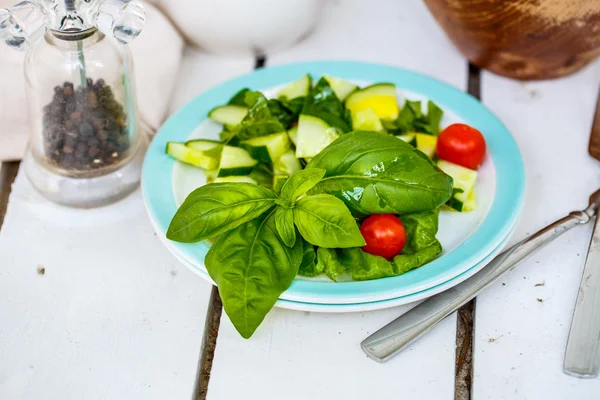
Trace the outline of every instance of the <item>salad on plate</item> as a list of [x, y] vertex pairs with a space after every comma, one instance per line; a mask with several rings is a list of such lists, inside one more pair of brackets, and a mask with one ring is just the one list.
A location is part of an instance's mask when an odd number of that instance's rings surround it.
[[453, 124], [441, 129], [443, 110], [434, 103], [408, 100], [399, 106], [395, 84], [379, 83], [360, 88], [351, 82], [325, 75], [315, 82], [309, 74], [279, 89], [275, 98], [268, 98], [263, 93], [245, 88], [236, 93], [228, 102], [209, 111], [209, 118], [223, 125], [219, 140], [194, 139], [183, 143], [169, 142], [166, 147], [167, 154], [182, 162], [204, 169], [208, 183], [191, 192], [173, 217], [166, 238], [177, 242], [190, 243], [208, 240], [212, 243], [205, 260], [206, 269], [219, 288], [225, 311], [243, 338], [250, 337], [281, 295], [298, 275], [307, 277], [326, 276], [332, 281], [360, 281], [400, 275], [428, 263], [443, 251], [436, 237], [440, 210], [467, 212], [476, 208], [477, 169], [484, 160], [486, 149], [485, 141], [479, 130], [464, 124]]

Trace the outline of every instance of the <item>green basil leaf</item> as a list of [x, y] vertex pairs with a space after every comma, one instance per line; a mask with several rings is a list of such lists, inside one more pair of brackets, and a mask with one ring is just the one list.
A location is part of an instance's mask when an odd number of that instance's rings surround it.
[[281, 190], [280, 198], [293, 203], [302, 195], [315, 186], [323, 177], [326, 171], [322, 169], [311, 168], [298, 171], [289, 177], [283, 186]]
[[445, 174], [426, 156], [409, 144], [392, 136], [371, 132], [356, 131], [342, 136], [322, 151], [308, 164], [306, 168], [321, 168], [327, 171], [324, 178], [308, 194], [328, 193], [342, 200], [353, 214], [360, 217], [373, 214], [390, 213], [396, 215], [430, 210], [438, 208], [452, 196], [452, 178]]
[[311, 244], [304, 240], [303, 241], [303, 256], [301, 264], [299, 270], [298, 274], [303, 276], [312, 277], [319, 275], [323, 273], [322, 264], [317, 263], [317, 257], [315, 247]]
[[167, 232], [167, 238], [178, 242], [191, 243], [215, 237], [261, 215], [274, 205], [277, 196], [272, 191], [257, 185], [249, 183], [213, 183], [201, 187], [193, 191], [179, 208], [172, 220]]
[[330, 195], [323, 194], [312, 196], [308, 196], [298, 200], [293, 209], [294, 221], [300, 233], [306, 241], [316, 246], [331, 248], [342, 248], [362, 246], [366, 244], [360, 232], [356, 222], [342, 201]]
[[295, 245], [296, 239], [296, 232], [294, 224], [293, 213], [292, 209], [287, 209], [282, 207], [278, 207], [275, 213], [275, 221], [276, 227], [280, 237], [286, 246], [291, 247]]
[[[274, 115], [271, 110], [270, 103], [262, 93], [249, 91], [245, 95], [245, 103], [249, 108], [248, 113], [242, 121], [236, 134], [239, 139], [244, 140], [266, 135], [280, 132], [286, 130], [286, 126], [281, 122], [280, 118], [285, 119], [284, 115]], [[276, 112], [283, 111], [278, 106]]]
[[254, 332], [280, 296], [290, 285], [297, 274], [303, 255], [303, 240], [298, 236], [294, 247], [287, 247], [277, 233], [275, 221], [275, 212], [273, 211], [248, 222], [220, 236], [211, 247], [205, 259], [206, 267], [211, 277], [218, 286], [224, 309], [235, 327], [244, 338], [249, 338]]

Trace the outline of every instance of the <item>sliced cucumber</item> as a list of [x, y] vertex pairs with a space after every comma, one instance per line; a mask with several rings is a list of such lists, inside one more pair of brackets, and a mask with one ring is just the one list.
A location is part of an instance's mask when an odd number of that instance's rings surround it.
[[376, 132], [385, 133], [385, 130], [380, 120], [373, 109], [369, 108], [357, 112], [352, 115], [352, 126], [353, 130], [357, 130], [372, 131]]
[[285, 153], [290, 150], [290, 140], [286, 131], [278, 133], [254, 138], [240, 142], [240, 146], [248, 151], [254, 159], [271, 163], [280, 158]]
[[275, 175], [273, 179], [273, 190], [276, 194], [280, 194], [282, 188], [285, 183], [289, 177], [290, 176], [280, 175]]
[[223, 147], [223, 143], [217, 141], [202, 139], [194, 139], [196, 140], [191, 140], [185, 143], [186, 146], [195, 150], [199, 150], [208, 155], [215, 158], [220, 159], [220, 155]]
[[213, 109], [208, 114], [209, 118], [224, 125], [229, 126], [235, 126], [241, 123], [248, 111], [248, 108], [246, 107], [235, 105], [223, 105], [225, 106], [220, 106]]
[[473, 189], [468, 196], [466, 202], [464, 203], [463, 210], [461, 211], [466, 212], [471, 211], [476, 209], [477, 207], [476, 193], [476, 189], [474, 187]]
[[253, 167], [259, 162], [254, 159], [251, 156], [247, 151], [241, 148], [229, 146], [224, 146], [222, 153], [218, 173], [218, 177], [237, 176], [249, 175]]
[[278, 92], [277, 97], [282, 98], [289, 100], [300, 97], [307, 96], [310, 90], [312, 82], [311, 76], [307, 74], [300, 78], [292, 82], [284, 87]]
[[416, 133], [405, 133], [407, 134], [397, 135], [396, 137], [410, 144], [415, 147], [416, 147], [417, 143], [416, 138]]
[[217, 167], [219, 163], [219, 158], [205, 153], [202, 151], [187, 147], [184, 143], [168, 142], [166, 146], [166, 153], [172, 157], [182, 162], [206, 169], [213, 169]]
[[446, 204], [450, 207], [460, 212], [467, 211], [467, 207], [465, 206], [468, 202], [470, 194], [474, 191], [475, 184], [477, 179], [477, 171], [475, 171], [447, 161], [441, 160], [438, 163], [438, 167], [445, 173], [453, 178], [453, 187], [455, 192], [450, 200]]
[[325, 122], [317, 117], [305, 115], [300, 115], [299, 120], [296, 153], [296, 158], [308, 158], [316, 156], [321, 151], [331, 143], [336, 140], [339, 136], [337, 129], [331, 127]]
[[288, 135], [291, 141], [294, 145], [295, 146], [297, 145], [297, 141], [298, 129], [297, 125], [288, 130]]
[[436, 152], [437, 138], [436, 136], [425, 134], [418, 133], [416, 136], [416, 148], [425, 154], [430, 158], [433, 158]]
[[218, 169], [210, 169], [212, 170], [207, 170], [205, 171], [205, 175], [207, 183], [211, 183], [215, 181], [215, 180], [218, 176]]
[[340, 101], [344, 101], [350, 94], [356, 90], [358, 86], [339, 78], [327, 75], [324, 75], [325, 80], [327, 81], [336, 95]]
[[398, 117], [399, 111], [396, 96], [396, 88], [394, 84], [381, 83], [366, 87], [349, 95], [346, 101], [346, 107], [350, 110], [352, 114], [370, 108], [374, 110], [378, 118], [386, 120], [394, 120]]
[[257, 184], [257, 181], [248, 176], [228, 176], [226, 177], [217, 177], [214, 181], [215, 183], [224, 182], [241, 182]]
[[296, 156], [295, 152], [293, 150], [289, 150], [289, 151], [282, 155], [273, 165], [273, 175], [291, 175], [296, 172], [302, 169], [300, 162]]

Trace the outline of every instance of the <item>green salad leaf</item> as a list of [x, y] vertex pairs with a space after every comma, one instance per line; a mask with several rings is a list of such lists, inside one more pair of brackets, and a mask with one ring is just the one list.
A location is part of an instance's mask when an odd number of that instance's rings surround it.
[[[248, 113], [241, 123], [236, 133], [237, 137], [241, 140], [245, 140], [257, 137], [285, 131], [286, 127], [280, 120], [281, 116], [273, 113], [271, 109], [269, 100], [259, 92], [252, 92], [250, 91], [245, 93], [245, 103], [249, 108]], [[277, 106], [275, 112], [280, 112], [281, 108]]]
[[316, 246], [331, 248], [341, 248], [363, 246], [366, 244], [360, 232], [356, 222], [342, 201], [333, 196], [325, 194], [320, 194], [316, 195], [304, 197], [297, 201], [293, 209], [294, 219], [295, 224], [303, 238], [310, 243]]
[[304, 240], [303, 241], [303, 258], [299, 270], [298, 274], [304, 276], [310, 277], [314, 277], [324, 272], [320, 268], [321, 264], [317, 263], [315, 247], [311, 244]]
[[294, 224], [293, 212], [292, 209], [287, 209], [282, 207], [278, 207], [275, 213], [275, 220], [277, 231], [282, 240], [288, 247], [292, 247], [296, 241], [296, 230]]
[[331, 194], [343, 201], [354, 216], [361, 217], [373, 214], [390, 213], [395, 215], [437, 209], [452, 196], [452, 178], [440, 171], [429, 158], [409, 144], [390, 135], [384, 135], [373, 132], [355, 131], [339, 138], [322, 151], [308, 164], [306, 168], [321, 168], [327, 171], [323, 179], [309, 191], [309, 195], [323, 193]]
[[303, 195], [316, 185], [323, 177], [326, 171], [322, 169], [312, 168], [308, 168], [297, 172], [290, 176], [286, 181], [281, 190], [280, 198], [288, 201], [291, 203], [295, 202], [299, 197]]
[[247, 105], [245, 100], [247, 92], [251, 92], [251, 90], [247, 88], [244, 88], [240, 90], [229, 100], [230, 101], [226, 104], [230, 105], [234, 105], [246, 107]]
[[384, 121], [385, 128], [395, 133], [416, 132], [434, 135], [438, 135], [440, 131], [440, 123], [443, 116], [443, 110], [431, 101], [428, 101], [427, 107], [428, 109], [427, 115], [423, 115], [421, 107], [421, 101], [412, 101], [407, 99], [403, 107], [400, 111], [398, 118], [394, 121]]
[[167, 232], [167, 238], [174, 241], [187, 243], [196, 242], [214, 237], [258, 217], [274, 205], [277, 198], [273, 191], [251, 183], [211, 183], [195, 190], [189, 195], [173, 217]]
[[434, 259], [442, 250], [441, 245], [435, 236], [437, 234], [439, 210], [417, 213], [409, 214], [400, 217], [405, 227], [407, 234], [407, 243], [401, 254], [389, 260], [382, 257], [369, 254], [359, 248], [333, 249], [318, 248], [317, 254], [319, 267], [330, 279], [337, 281], [342, 275], [350, 275], [354, 281], [368, 280], [400, 275], [425, 264]]
[[347, 114], [341, 102], [335, 94], [327, 80], [322, 77], [311, 90], [305, 101], [304, 106], [302, 110], [302, 114], [309, 115], [319, 118], [331, 126], [336, 128], [345, 133], [350, 131], [350, 125], [347, 119]]
[[299, 236], [292, 247], [287, 247], [277, 233], [274, 210], [235, 228], [220, 236], [209, 250], [205, 259], [206, 266], [210, 276], [218, 286], [225, 311], [242, 337], [249, 338], [261, 323], [279, 297], [290, 285], [297, 274], [303, 258], [303, 243]]

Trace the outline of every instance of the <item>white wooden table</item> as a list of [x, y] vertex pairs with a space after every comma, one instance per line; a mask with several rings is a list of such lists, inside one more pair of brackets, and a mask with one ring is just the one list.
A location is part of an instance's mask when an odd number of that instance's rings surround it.
[[[526, 261], [514, 271], [477, 298], [475, 309], [446, 319], [421, 340], [386, 364], [377, 364], [365, 357], [358, 345], [362, 339], [400, 314], [404, 308], [352, 314], [320, 314], [274, 309], [250, 341], [240, 338], [225, 315], [218, 321], [218, 298], [209, 306], [212, 287], [177, 262], [161, 244], [150, 226], [139, 192], [110, 207], [85, 212], [57, 207], [37, 195], [21, 171], [14, 183], [0, 237], [0, 399], [185, 399], [206, 397], [211, 400], [232, 399], [468, 399], [600, 399], [600, 380], [577, 380], [561, 373], [568, 328], [590, 235], [590, 227], [576, 229]], [[587, 156], [587, 143], [600, 77], [600, 62], [570, 77], [548, 82], [521, 83], [482, 72], [480, 78], [472, 71], [473, 82], [480, 84], [482, 102], [502, 119], [520, 145], [527, 171], [527, 197], [520, 223], [511, 244], [572, 210], [586, 206], [588, 194], [600, 186], [599, 165]], [[417, 70], [467, 91], [468, 65], [443, 34], [420, 1], [372, 0], [367, 8], [360, 0], [339, 0], [328, 4], [318, 29], [304, 41], [288, 51], [266, 55], [266, 65], [321, 59], [354, 59], [384, 63]], [[220, 58], [189, 48], [186, 52], [172, 103], [173, 111], [210, 86], [253, 69], [257, 60]], [[3, 164], [4, 194], [17, 164]], [[198, 362], [204, 370], [196, 387]]]

